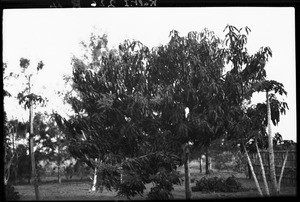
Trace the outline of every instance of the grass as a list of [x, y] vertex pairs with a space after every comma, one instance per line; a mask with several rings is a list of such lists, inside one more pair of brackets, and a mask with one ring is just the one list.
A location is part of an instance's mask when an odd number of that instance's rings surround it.
[[[91, 187], [91, 181], [86, 179], [81, 181], [79, 178], [74, 177], [72, 180], [65, 180], [63, 179], [61, 184], [58, 184], [56, 178], [48, 178], [46, 182], [40, 184], [39, 188], [41, 200], [126, 200], [126, 197], [117, 197], [115, 191], [109, 191], [104, 189], [102, 193], [98, 192], [88, 192]], [[239, 198], [246, 198], [259, 197], [258, 193], [255, 186], [254, 181], [247, 179], [245, 175], [242, 173], [233, 172], [229, 171], [219, 171], [213, 170], [214, 172], [208, 176], [210, 177], [214, 177], [216, 176], [226, 178], [233, 175], [235, 176], [245, 189], [245, 191], [238, 192], [232, 193], [221, 193], [215, 192], [211, 193], [197, 192], [192, 192], [192, 198], [195, 199]], [[21, 200], [35, 200], [34, 189], [32, 185], [18, 185], [14, 188], [21, 194]], [[191, 178], [193, 182], [190, 187], [195, 186], [195, 181], [206, 175], [199, 173], [199, 163], [197, 166], [197, 162], [191, 162], [190, 164]], [[175, 184], [173, 194], [175, 199], [185, 199], [185, 194], [184, 183], [181, 186]], [[282, 185], [281, 195], [288, 196], [296, 196], [296, 187], [288, 187]], [[146, 187], [147, 189], [144, 194], [144, 198], [143, 196], [137, 196], [131, 199], [135, 200], [145, 200], [147, 194], [150, 190], [153, 184], [147, 184]], [[178, 170], [183, 175], [184, 170], [181, 166]], [[263, 185], [261, 182], [261, 187], [263, 190]]]

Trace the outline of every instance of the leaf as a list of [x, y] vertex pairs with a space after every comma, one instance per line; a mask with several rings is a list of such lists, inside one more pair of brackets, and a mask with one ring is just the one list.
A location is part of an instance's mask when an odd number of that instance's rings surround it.
[[30, 64], [30, 60], [29, 60], [25, 58], [21, 58], [20, 60], [20, 64], [21, 68], [26, 69], [27, 69]]
[[37, 71], [41, 70], [43, 68], [44, 64], [41, 60], [38, 64], [37, 69]]
[[250, 31], [251, 33], [251, 29], [247, 26], [246, 25], [245, 29], [247, 33], [248, 35]]

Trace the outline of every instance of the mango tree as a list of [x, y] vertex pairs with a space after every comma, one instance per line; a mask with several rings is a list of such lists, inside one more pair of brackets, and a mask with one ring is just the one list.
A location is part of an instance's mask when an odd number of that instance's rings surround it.
[[172, 154], [171, 149], [167, 146], [166, 131], [160, 129], [156, 116], [155, 107], [159, 101], [149, 93], [147, 81], [147, 59], [150, 52], [147, 47], [137, 41], [125, 41], [116, 49], [108, 50], [105, 45], [106, 37], [95, 37], [91, 41], [95, 42], [91, 49], [92, 59], [88, 60], [73, 57], [73, 73], [72, 77], [73, 89], [77, 94], [69, 99], [76, 114], [68, 120], [56, 115], [57, 123], [66, 134], [69, 142], [69, 150], [73, 156], [85, 162], [97, 172], [97, 186], [103, 186], [109, 190], [116, 189], [119, 195], [124, 195], [129, 198], [144, 192], [146, 183], [153, 182], [154, 186], [148, 195], [152, 199], [160, 197], [164, 199], [172, 197], [173, 184], [180, 183], [178, 175], [175, 171], [180, 161], [177, 156]]
[[170, 34], [171, 38], [168, 44], [160, 46], [154, 50], [155, 52], [150, 59], [150, 66], [149, 71], [152, 94], [159, 98], [158, 115], [164, 130], [169, 132], [168, 138], [170, 145], [176, 152], [182, 156], [185, 170], [185, 179], [186, 199], [191, 199], [190, 177], [189, 168], [190, 153], [193, 147], [201, 147], [207, 145], [222, 134], [223, 126], [223, 111], [222, 107], [223, 103], [222, 88], [223, 83], [221, 76], [224, 66], [221, 58], [218, 54], [220, 42], [214, 33], [206, 29], [202, 32], [190, 32], [187, 37], [181, 37], [175, 29]]

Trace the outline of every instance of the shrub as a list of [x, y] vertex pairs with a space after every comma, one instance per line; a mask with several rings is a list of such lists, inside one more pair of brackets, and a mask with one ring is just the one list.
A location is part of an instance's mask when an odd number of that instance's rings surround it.
[[234, 192], [239, 191], [243, 189], [241, 183], [237, 181], [235, 177], [232, 174], [232, 176], [227, 178], [225, 182], [225, 186], [227, 190], [226, 192]]
[[6, 200], [9, 201], [15, 201], [20, 199], [20, 197], [19, 193], [15, 191], [14, 187], [11, 185], [5, 185], [5, 192]]
[[174, 188], [173, 189], [173, 184], [181, 184], [181, 182], [179, 178], [179, 173], [175, 171], [169, 172], [168, 172], [163, 168], [159, 169], [159, 172], [154, 175], [150, 176], [150, 179], [154, 181], [155, 186], [151, 188], [151, 189], [147, 197], [148, 200], [167, 200], [174, 199], [174, 198], [171, 192]]
[[203, 177], [198, 181], [196, 181], [196, 186], [192, 187], [192, 191], [197, 191], [216, 192], [236, 192], [242, 190], [242, 186], [240, 182], [236, 181], [236, 179], [233, 175], [232, 177], [229, 177], [225, 180], [221, 178], [216, 177], [210, 178]]
[[123, 176], [123, 181], [117, 188], [118, 193], [117, 196], [126, 196], [129, 201], [131, 196], [132, 197], [133, 197], [138, 194], [141, 196], [146, 188], [141, 178], [135, 173], [129, 173]]
[[173, 194], [172, 196], [171, 191], [162, 189], [160, 187], [156, 186], [154, 187], [152, 187], [151, 190], [147, 196], [147, 199], [150, 200], [168, 200], [173, 199]]

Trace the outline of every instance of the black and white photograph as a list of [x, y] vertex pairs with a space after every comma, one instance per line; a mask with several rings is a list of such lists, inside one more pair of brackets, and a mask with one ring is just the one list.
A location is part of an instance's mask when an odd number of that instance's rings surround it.
[[[47, 8], [3, 8], [2, 23], [3, 120], [3, 166], [4, 200], [171, 200], [238, 199], [272, 197], [296, 197], [297, 173], [296, 75], [296, 62], [295, 7], [156, 7], [159, 1], [123, 1], [123, 7], [116, 7], [112, 4], [119, 1], [100, 1], [91, 1], [91, 7], [63, 8], [57, 0]], [[133, 2], [146, 4], [140, 7], [132, 7]]]

